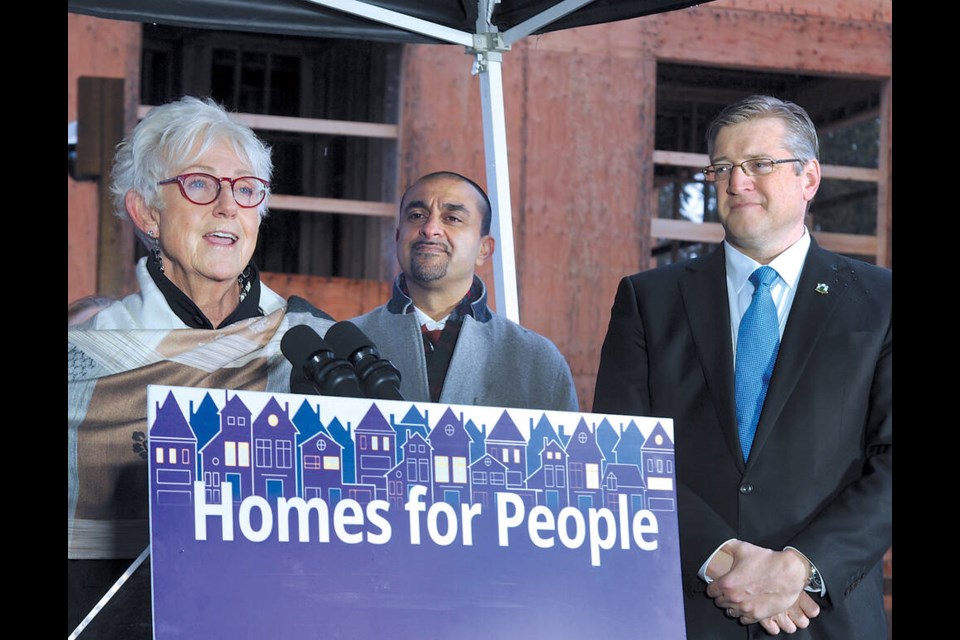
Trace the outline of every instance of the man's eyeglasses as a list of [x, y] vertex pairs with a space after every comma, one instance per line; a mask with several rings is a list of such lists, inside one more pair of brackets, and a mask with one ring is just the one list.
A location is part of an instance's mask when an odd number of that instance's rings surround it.
[[269, 182], [253, 176], [244, 176], [236, 178], [223, 177], [219, 178], [205, 173], [186, 173], [158, 182], [158, 185], [178, 183], [182, 195], [189, 201], [198, 205], [210, 204], [219, 198], [223, 180], [230, 184], [233, 196], [236, 202], [240, 207], [251, 208], [258, 206], [264, 201], [270, 186]]
[[745, 175], [750, 177], [767, 175], [773, 172], [777, 165], [785, 163], [798, 162], [806, 162], [801, 159], [795, 158], [776, 160], [769, 158], [754, 158], [738, 164], [724, 163], [713, 164], [702, 169], [705, 181], [712, 183], [725, 181], [729, 179], [735, 167], [740, 167]]

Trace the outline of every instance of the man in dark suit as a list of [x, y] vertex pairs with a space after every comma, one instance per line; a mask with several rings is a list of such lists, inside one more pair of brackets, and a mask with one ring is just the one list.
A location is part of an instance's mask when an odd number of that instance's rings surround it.
[[[601, 355], [593, 411], [675, 419], [680, 537], [687, 635], [690, 640], [752, 638], [783, 631], [805, 638], [843, 640], [887, 638], [883, 597], [882, 558], [892, 541], [892, 272], [826, 251], [809, 235], [803, 219], [821, 181], [817, 133], [805, 110], [795, 104], [764, 96], [753, 96], [723, 109], [706, 131], [710, 164], [703, 173], [716, 186], [719, 217], [726, 233], [722, 247], [710, 255], [628, 276], [620, 282]], [[740, 399], [741, 355], [764, 340], [740, 332], [755, 323], [745, 317], [756, 288], [750, 274], [764, 265], [773, 268], [769, 299], [773, 347], [770, 368], [756, 377], [761, 397], [750, 406]]]

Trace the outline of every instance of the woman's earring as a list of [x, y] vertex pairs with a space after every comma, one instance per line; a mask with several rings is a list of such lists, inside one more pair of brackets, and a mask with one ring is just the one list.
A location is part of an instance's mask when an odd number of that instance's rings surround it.
[[151, 251], [153, 260], [155, 261], [161, 273], [164, 273], [164, 269], [159, 244], [159, 239], [153, 230], [148, 231], [148, 236], [153, 239], [154, 245]]

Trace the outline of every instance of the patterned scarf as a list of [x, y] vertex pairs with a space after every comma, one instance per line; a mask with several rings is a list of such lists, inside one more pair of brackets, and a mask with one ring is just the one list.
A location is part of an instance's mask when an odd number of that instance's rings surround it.
[[289, 299], [287, 309], [240, 321], [221, 329], [121, 329], [101, 330], [77, 328], [68, 329], [68, 558], [135, 558], [148, 543], [147, 408], [147, 384], [208, 388], [288, 392], [290, 365], [279, 349], [283, 332], [297, 324], [311, 324], [322, 336], [334, 322], [300, 298]]

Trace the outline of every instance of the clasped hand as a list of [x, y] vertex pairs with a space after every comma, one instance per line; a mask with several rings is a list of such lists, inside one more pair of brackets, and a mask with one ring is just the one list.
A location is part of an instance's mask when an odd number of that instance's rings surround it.
[[726, 610], [727, 614], [745, 624], [759, 623], [769, 634], [776, 635], [781, 631], [793, 633], [808, 626], [811, 619], [819, 615], [820, 607], [804, 589], [809, 571], [808, 563], [797, 553], [791, 550], [775, 551], [741, 541], [730, 541], [720, 550], [711, 562], [708, 574], [715, 577], [705, 592], [714, 600], [715, 605]]

